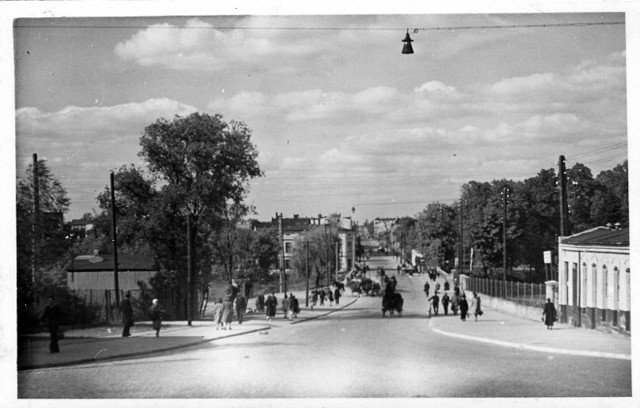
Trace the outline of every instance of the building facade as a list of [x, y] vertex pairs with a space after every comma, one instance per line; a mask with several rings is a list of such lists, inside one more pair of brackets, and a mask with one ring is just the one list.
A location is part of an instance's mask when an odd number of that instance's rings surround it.
[[630, 332], [630, 263], [629, 228], [618, 228], [598, 227], [574, 235], [559, 238], [558, 255], [559, 259], [558, 288], [558, 302], [561, 322], [585, 328]]

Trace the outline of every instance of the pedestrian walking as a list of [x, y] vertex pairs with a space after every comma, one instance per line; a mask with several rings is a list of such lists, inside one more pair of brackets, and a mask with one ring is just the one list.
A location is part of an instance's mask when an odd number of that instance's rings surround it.
[[459, 308], [460, 301], [460, 297], [454, 294], [452, 298], [451, 299], [451, 308], [453, 315], [457, 315], [457, 312]]
[[313, 290], [312, 292], [312, 296], [311, 311], [316, 306], [318, 299], [318, 294], [317, 290]]
[[429, 297], [430, 286], [428, 282], [429, 281], [427, 281], [424, 286], [423, 289], [425, 293], [427, 298]]
[[469, 306], [464, 293], [460, 296], [460, 311], [461, 319], [462, 321], [466, 321], [467, 313], [469, 309]]
[[433, 311], [434, 315], [438, 315], [439, 311], [439, 305], [440, 299], [438, 295], [438, 292], [436, 291], [433, 296], [427, 299], [427, 301], [431, 301], [431, 308]]
[[243, 322], [244, 315], [247, 307], [247, 301], [243, 293], [241, 291], [237, 296], [235, 300], [235, 308], [238, 324], [242, 324]]
[[286, 293], [284, 294], [284, 298], [282, 302], [283, 318], [287, 319], [290, 311], [289, 309], [290, 305], [290, 302], [288, 297]]
[[213, 320], [216, 325], [216, 330], [222, 329], [223, 327], [222, 316], [222, 311], [223, 307], [222, 302], [222, 298], [218, 298], [218, 299], [214, 301], [213, 318]]
[[291, 318], [296, 318], [300, 311], [298, 299], [291, 293], [289, 297], [289, 302], [290, 314]]
[[133, 315], [133, 310], [132, 305], [130, 300], [131, 296], [130, 292], [127, 292], [124, 299], [121, 304], [121, 308], [124, 327], [123, 328], [122, 337], [130, 337], [130, 327], [134, 326]]
[[231, 330], [231, 323], [233, 319], [234, 314], [233, 313], [233, 300], [231, 300], [235, 297], [232, 293], [231, 295], [227, 294], [222, 303], [222, 321], [224, 330]]
[[333, 293], [329, 287], [327, 291], [328, 293], [328, 298], [330, 303], [330, 307], [334, 306], [333, 305], [334, 297]]
[[444, 293], [441, 302], [443, 306], [444, 314], [447, 315], [448, 315], [448, 308], [450, 301], [450, 299], [447, 293]]
[[324, 289], [320, 289], [319, 295], [320, 299], [320, 306], [323, 306], [326, 294], [325, 295]]
[[274, 318], [275, 318], [277, 307], [277, 298], [275, 297], [275, 293], [271, 293], [266, 299], [265, 302], [266, 316], [268, 321], [269, 321]]
[[265, 295], [262, 293], [260, 293], [257, 297], [255, 303], [255, 305], [257, 312], [262, 313], [265, 311]]
[[156, 337], [159, 337], [159, 333], [161, 328], [161, 324], [163, 315], [163, 312], [160, 306], [157, 298], [152, 299], [152, 305], [149, 311], [149, 314], [152, 321], [152, 326], [156, 333]]
[[542, 320], [545, 324], [547, 326], [547, 330], [552, 330], [555, 321], [557, 321], [557, 312], [555, 307], [550, 298], [547, 298], [547, 302], [544, 307], [542, 316]]
[[447, 281], [445, 281], [444, 285], [444, 289], [445, 291], [449, 291], [450, 287], [450, 283]]
[[472, 309], [475, 319], [476, 322], [478, 317], [478, 316], [482, 316], [483, 312], [481, 308], [481, 299], [477, 294], [476, 292], [473, 292], [473, 297], [471, 307], [471, 311]]
[[339, 305], [339, 302], [341, 295], [342, 297], [341, 292], [339, 287], [336, 287], [334, 294], [335, 301], [336, 305]]
[[56, 301], [54, 296], [50, 295], [48, 299], [48, 303], [43, 312], [39, 320], [46, 322], [50, 336], [50, 342], [49, 347], [50, 353], [59, 353], [60, 351], [58, 342], [60, 326], [63, 315], [62, 309]]

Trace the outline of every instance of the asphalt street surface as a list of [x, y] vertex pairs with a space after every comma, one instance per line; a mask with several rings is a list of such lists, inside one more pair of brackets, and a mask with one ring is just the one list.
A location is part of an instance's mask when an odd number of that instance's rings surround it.
[[[26, 371], [18, 373], [18, 394], [22, 398], [323, 398], [540, 397], [602, 397], [631, 396], [631, 361], [557, 354], [515, 349], [443, 336], [430, 329], [425, 295], [422, 289], [426, 276], [398, 276], [398, 289], [406, 301], [402, 317], [382, 318], [379, 297], [363, 297], [351, 306], [326, 317], [302, 323], [215, 341], [167, 353], [109, 362]], [[395, 265], [387, 257], [385, 263], [370, 262], [372, 268], [382, 264], [389, 274], [395, 274]], [[471, 321], [460, 324], [483, 324]]]

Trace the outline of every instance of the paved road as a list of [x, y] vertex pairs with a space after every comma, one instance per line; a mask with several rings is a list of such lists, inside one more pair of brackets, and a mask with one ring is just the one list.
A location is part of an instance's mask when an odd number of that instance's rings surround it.
[[[352, 306], [329, 317], [259, 333], [247, 334], [157, 356], [88, 365], [19, 372], [19, 395], [24, 398], [289, 398], [486, 397], [568, 397], [631, 396], [631, 361], [552, 354], [507, 348], [443, 336], [430, 329], [426, 313], [426, 302], [422, 287], [425, 277], [398, 276], [398, 288], [405, 299], [405, 312], [401, 318], [381, 319], [380, 298], [361, 298]], [[369, 262], [372, 267], [383, 265], [389, 274], [395, 274], [394, 264], [388, 258]]]

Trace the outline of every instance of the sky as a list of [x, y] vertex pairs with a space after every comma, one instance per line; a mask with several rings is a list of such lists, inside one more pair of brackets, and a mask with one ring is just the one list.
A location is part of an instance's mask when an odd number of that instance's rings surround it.
[[[594, 176], [627, 159], [627, 84], [625, 24], [582, 25], [578, 23], [625, 23], [625, 13], [437, 14], [330, 15], [282, 16], [255, 15], [237, 16], [188, 15], [176, 17], [23, 18], [14, 21], [16, 151], [16, 178], [21, 178], [34, 153], [43, 158], [66, 189], [72, 202], [67, 221], [98, 209], [95, 197], [109, 184], [109, 172], [129, 163], [141, 166], [139, 139], [145, 127], [162, 117], [169, 119], [197, 112], [222, 115], [225, 121], [243, 121], [251, 129], [264, 177], [252, 180], [246, 202], [256, 207], [255, 219], [268, 220], [278, 212], [286, 217], [338, 213], [364, 221], [378, 217], [415, 216], [432, 201], [451, 203], [459, 199], [462, 185], [470, 181], [521, 180], [534, 176], [542, 169], [557, 168], [558, 156], [565, 155], [568, 168], [580, 161], [592, 169]], [[400, 54], [407, 29], [413, 40], [414, 55]]]

